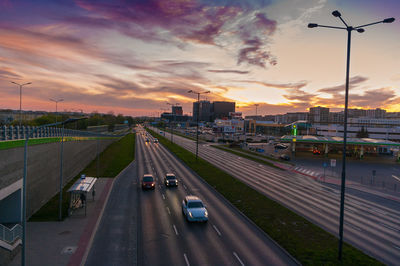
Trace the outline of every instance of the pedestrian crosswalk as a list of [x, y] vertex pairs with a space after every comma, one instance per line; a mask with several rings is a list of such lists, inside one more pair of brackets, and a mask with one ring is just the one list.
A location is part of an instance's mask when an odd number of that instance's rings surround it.
[[292, 171], [304, 174], [314, 178], [319, 178], [323, 177], [323, 173], [319, 171], [313, 170], [299, 166], [297, 166], [293, 168]]

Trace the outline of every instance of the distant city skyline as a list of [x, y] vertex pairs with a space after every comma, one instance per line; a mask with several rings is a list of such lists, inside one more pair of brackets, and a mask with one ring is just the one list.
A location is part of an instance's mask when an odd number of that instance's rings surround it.
[[166, 102], [180, 103], [184, 114], [189, 114], [196, 99], [188, 90], [212, 92], [201, 97], [213, 101], [236, 101], [236, 110], [246, 115], [255, 115], [255, 103], [259, 115], [306, 111], [311, 107], [320, 105], [338, 111], [344, 107], [344, 96], [346, 32], [323, 29], [313, 30], [306, 28], [309, 22], [342, 26], [330, 13], [338, 8], [351, 25], [355, 26], [392, 17], [396, 18], [395, 23], [375, 25], [361, 34], [353, 33], [349, 107], [369, 109], [382, 108], [389, 112], [400, 111], [400, 25], [399, 20], [400, 2], [395, 0], [374, 1], [370, 0], [286, 0], [222, 1], [196, 0], [102, 1], [19, 1], [1, 0], [0, 8], [0, 109], [19, 109], [19, 88], [11, 81], [19, 83], [33, 82], [22, 89], [22, 110], [54, 111], [54, 104], [48, 98], [61, 98], [65, 101], [59, 104], [59, 110], [81, 109], [87, 113], [95, 111], [106, 113], [110, 111], [133, 116], [151, 115], [166, 107]]

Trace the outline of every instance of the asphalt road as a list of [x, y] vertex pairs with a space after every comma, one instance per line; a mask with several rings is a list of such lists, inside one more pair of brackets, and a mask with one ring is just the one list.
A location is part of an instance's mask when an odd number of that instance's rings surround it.
[[[337, 236], [338, 235], [340, 192], [338, 188], [330, 187], [295, 173], [272, 168], [227, 152], [210, 147], [208, 143], [201, 143], [199, 147], [199, 156], [244, 182], [250, 186], [287, 207], [328, 231]], [[398, 265], [400, 261], [400, 204], [397, 202], [378, 199], [374, 196], [367, 197], [364, 193], [362, 197], [355, 193], [347, 193], [345, 201], [344, 232], [344, 240], [386, 264], [393, 265]], [[174, 142], [195, 153], [195, 142], [178, 136], [174, 136]], [[165, 137], [169, 137], [168, 132]]]
[[[295, 265], [296, 261], [274, 242], [263, 232], [240, 213], [228, 202], [207, 184], [166, 150], [162, 145], [153, 143], [145, 143], [143, 135], [137, 134], [136, 164], [132, 164], [116, 181], [88, 257], [86, 265]], [[209, 214], [209, 221], [203, 224], [193, 223], [188, 223], [181, 213], [181, 202], [185, 196], [190, 194], [200, 197], [207, 207]], [[144, 191], [140, 190], [140, 177], [147, 173], [153, 174], [156, 178], [156, 190]], [[166, 172], [176, 173], [180, 185], [176, 188], [166, 188], [163, 182], [163, 178]]]

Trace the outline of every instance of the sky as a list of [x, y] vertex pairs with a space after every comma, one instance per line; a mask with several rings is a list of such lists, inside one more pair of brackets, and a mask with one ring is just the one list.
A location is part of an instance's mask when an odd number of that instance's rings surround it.
[[338, 9], [348, 25], [358, 26], [395, 16], [396, 22], [385, 24], [381, 23], [366, 28], [364, 33], [352, 32], [351, 45], [349, 108], [382, 108], [392, 112], [400, 110], [400, 16], [400, 0], [173, 0], [100, 0], [96, 1], [38, 0], [0, 0], [0, 109], [20, 109], [20, 88], [17, 84], [32, 83], [22, 87], [22, 110], [34, 110], [55, 111], [55, 103], [49, 99], [64, 99], [58, 105], [58, 110], [109, 113], [137, 116], [148, 115], [154, 116], [171, 109], [170, 104], [181, 105], [185, 114], [191, 115], [193, 103], [198, 96], [187, 91], [211, 92], [200, 96], [202, 100], [236, 102], [236, 110], [246, 115], [254, 115], [257, 107], [258, 115], [303, 112], [314, 106], [325, 106], [336, 112], [344, 108], [347, 33], [344, 29], [307, 28], [308, 23], [343, 27], [342, 22], [330, 13]]

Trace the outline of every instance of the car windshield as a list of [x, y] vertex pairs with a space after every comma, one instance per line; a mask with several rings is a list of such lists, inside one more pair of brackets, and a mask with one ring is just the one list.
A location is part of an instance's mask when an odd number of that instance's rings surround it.
[[188, 208], [202, 208], [204, 207], [202, 203], [203, 202], [197, 201], [199, 202], [189, 202], [188, 204]]
[[166, 176], [167, 180], [172, 180], [176, 179], [175, 176], [171, 175], [168, 175]]
[[152, 182], [153, 181], [153, 177], [149, 176], [145, 176], [144, 178], [143, 176], [143, 181], [146, 182]]

